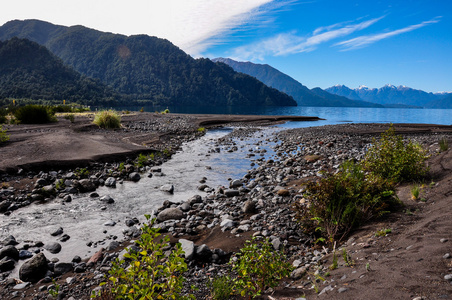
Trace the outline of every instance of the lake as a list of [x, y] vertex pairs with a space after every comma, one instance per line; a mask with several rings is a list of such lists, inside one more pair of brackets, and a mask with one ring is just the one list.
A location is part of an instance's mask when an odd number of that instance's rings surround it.
[[[325, 119], [325, 120], [313, 122], [303, 122], [303, 127], [312, 126], [330, 125], [344, 123], [414, 123], [431, 124], [452, 125], [452, 110], [448, 109], [418, 109], [396, 108], [366, 108], [344, 107], [245, 107], [205, 107], [183, 106], [156, 107], [150, 106], [143, 106], [144, 110], [149, 112], [162, 111], [168, 108], [171, 113], [204, 114], [225, 114], [278, 115], [315, 116]], [[142, 107], [136, 106], [115, 108], [119, 110], [139, 111]]]

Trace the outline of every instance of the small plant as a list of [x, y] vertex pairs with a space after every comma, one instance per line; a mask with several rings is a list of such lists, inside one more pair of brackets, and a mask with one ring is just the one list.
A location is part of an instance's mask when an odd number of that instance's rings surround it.
[[324, 278], [318, 274], [313, 274], [309, 273], [309, 275], [311, 282], [312, 286], [314, 289], [315, 293], [319, 294], [318, 293], [320, 292], [319, 287], [319, 283], [324, 282], [325, 280], [325, 278]]
[[[155, 220], [151, 220], [150, 224], [145, 224], [141, 229], [142, 233], [137, 243], [141, 251], [136, 252], [129, 247], [124, 257], [130, 260], [130, 264], [118, 259], [112, 263], [112, 267], [109, 272], [110, 276], [109, 281], [111, 285], [111, 294], [117, 299], [195, 299], [193, 295], [181, 295], [181, 291], [183, 287], [184, 278], [183, 274], [187, 269], [187, 265], [184, 260], [180, 243], [176, 244], [175, 249], [168, 255], [166, 255], [164, 249], [169, 246], [169, 237], [155, 241], [160, 235], [157, 228], [152, 228]], [[145, 215], [146, 219], [149, 220], [151, 216]], [[102, 298], [102, 293], [97, 296]], [[107, 285], [105, 282], [100, 285]]]
[[48, 290], [49, 295], [55, 298], [58, 297], [59, 292], [60, 288], [60, 285], [56, 283], [55, 279], [53, 279], [53, 285], [50, 286]]
[[74, 123], [75, 119], [75, 115], [72, 113], [68, 114], [67, 113], [64, 117], [65, 119], [71, 121], [69, 122]]
[[75, 175], [79, 178], [86, 178], [90, 175], [90, 171], [86, 168], [77, 168], [74, 173], [75, 173]]
[[334, 248], [333, 253], [332, 263], [329, 268], [330, 270], [334, 270], [338, 268], [338, 258], [336, 254], [336, 248], [335, 250]]
[[137, 160], [135, 164], [138, 168], [141, 168], [147, 165], [150, 158], [150, 156], [140, 153], [137, 158]]
[[169, 109], [168, 108], [166, 109], [165, 110], [160, 113], [162, 114], [166, 114], [170, 113]]
[[7, 131], [5, 128], [4, 130], [1, 124], [0, 127], [0, 143], [1, 143], [5, 142], [9, 140], [9, 134], [8, 136]]
[[277, 286], [280, 279], [289, 275], [293, 268], [286, 260], [285, 255], [280, 251], [274, 251], [272, 245], [268, 239], [261, 243], [257, 243], [255, 237], [251, 241], [247, 241], [244, 246], [236, 256], [239, 259], [235, 262], [231, 259], [233, 270], [237, 272], [238, 276], [235, 280], [235, 286], [240, 295], [252, 299], [260, 295], [267, 289]]
[[411, 141], [404, 142], [402, 137], [395, 134], [395, 131], [391, 123], [390, 128], [382, 134], [380, 140], [374, 140], [373, 144], [367, 152], [363, 162], [364, 169], [389, 180], [396, 182], [415, 180], [424, 177], [427, 173], [428, 169], [424, 162], [428, 159], [427, 152], [421, 146]]
[[102, 128], [109, 129], [113, 129], [122, 127], [121, 126], [121, 118], [115, 111], [109, 110], [104, 110], [106, 111], [101, 111], [96, 114], [93, 123], [97, 125]]
[[411, 187], [411, 196], [412, 194], [411, 199], [414, 200], [418, 200], [420, 195], [421, 189], [421, 187], [417, 184], [416, 184]]
[[351, 257], [348, 253], [344, 247], [342, 251], [342, 256], [346, 266], [350, 267], [354, 265], [354, 262]]
[[211, 295], [212, 299], [217, 300], [227, 300], [231, 298], [231, 296], [233, 296], [235, 292], [234, 287], [234, 283], [229, 276], [221, 276], [214, 279], [210, 282]]
[[144, 112], [144, 108], [143, 106], [140, 110], [141, 114], [142, 113]]
[[439, 143], [440, 151], [442, 152], [447, 151], [449, 147], [448, 142], [446, 138], [441, 138], [443, 139], [440, 139]]
[[17, 109], [14, 113], [14, 116], [19, 123], [26, 124], [40, 124], [52, 122], [56, 121], [55, 114], [53, 110], [48, 107], [41, 105], [27, 105]]
[[65, 188], [66, 188], [66, 187], [65, 183], [63, 179], [59, 179], [56, 183], [55, 185], [55, 189], [57, 190], [61, 190]]
[[369, 272], [371, 271], [370, 264], [368, 263], [366, 263], [366, 271]]
[[118, 167], [118, 171], [121, 172], [125, 169], [125, 163], [123, 162], [121, 162]]
[[170, 157], [171, 155], [171, 151], [169, 149], [165, 148], [162, 153], [163, 153], [163, 155], [167, 156], [165, 157]]
[[391, 230], [393, 229], [384, 229], [377, 231], [375, 234], [376, 237], [380, 237], [385, 236], [393, 231]]
[[203, 127], [199, 127], [197, 130], [198, 132], [203, 133], [204, 133], [206, 129]]

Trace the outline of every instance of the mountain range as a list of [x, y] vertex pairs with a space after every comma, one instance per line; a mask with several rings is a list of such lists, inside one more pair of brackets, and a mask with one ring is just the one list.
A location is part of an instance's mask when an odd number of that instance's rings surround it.
[[365, 86], [361, 86], [355, 89], [351, 89], [343, 85], [337, 85], [326, 89], [328, 92], [356, 100], [362, 100], [381, 104], [387, 106], [400, 105], [433, 108], [439, 108], [437, 106], [447, 106], [447, 98], [451, 96], [452, 94], [448, 93], [429, 93], [404, 86], [396, 86], [388, 84], [380, 88], [369, 88]]
[[[88, 78], [99, 83], [101, 90], [105, 87], [111, 90], [113, 94], [120, 95], [121, 99], [117, 104], [128, 104], [133, 100], [143, 100], [160, 105], [189, 105], [218, 106], [228, 105], [245, 106], [270, 105], [295, 106], [296, 102], [288, 95], [266, 85], [251, 76], [236, 72], [230, 67], [223, 64], [217, 64], [206, 58], [195, 59], [190, 56], [166, 40], [144, 35], [127, 36], [102, 32], [81, 26], [61, 26], [37, 20], [9, 21], [0, 28], [0, 41], [6, 41], [15, 37], [32, 41], [44, 46], [67, 66], [81, 74], [79, 78]], [[16, 60], [17, 68], [27, 69], [27, 63], [33, 54], [22, 52], [27, 56], [20, 60]], [[48, 56], [40, 55], [41, 63], [46, 65]], [[22, 46], [24, 41], [12, 43], [18, 47]], [[13, 93], [6, 93], [2, 97], [12, 97]], [[5, 73], [0, 76], [13, 76]]]
[[230, 66], [236, 71], [253, 76], [267, 85], [277, 89], [293, 97], [299, 106], [324, 106], [341, 107], [345, 106], [352, 107], [384, 107], [381, 105], [364, 101], [360, 99], [349, 99], [340, 95], [336, 95], [325, 91], [319, 88], [310, 89], [305, 86], [291, 77], [272, 67], [266, 64], [257, 64], [249, 62], [240, 62], [227, 58], [215, 58], [213, 61], [226, 64]]

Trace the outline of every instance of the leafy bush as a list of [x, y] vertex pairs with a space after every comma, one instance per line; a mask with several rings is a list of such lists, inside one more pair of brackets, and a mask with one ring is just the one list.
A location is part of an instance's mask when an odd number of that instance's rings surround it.
[[0, 124], [7, 123], [8, 119], [7, 120], [8, 110], [5, 108], [0, 108]]
[[[119, 261], [118, 258], [112, 265], [109, 280], [112, 286], [110, 291], [116, 299], [194, 299], [194, 295], [181, 295], [184, 280], [183, 273], [187, 270], [187, 266], [182, 256], [183, 252], [179, 243], [178, 243], [173, 251], [167, 256], [164, 250], [169, 244], [169, 238], [166, 237], [158, 242], [154, 242], [160, 235], [157, 228], [152, 227], [154, 220], [147, 224], [141, 228], [142, 234], [137, 243], [140, 248], [140, 252], [135, 252], [129, 248], [124, 256], [131, 261], [127, 268], [124, 260]], [[150, 216], [147, 214], [145, 218], [149, 220]]]
[[5, 142], [9, 140], [9, 135], [5, 132], [7, 132], [6, 128], [5, 131], [1, 125], [0, 126], [0, 143], [1, 143]]
[[348, 161], [341, 165], [341, 171], [331, 176], [331, 174], [317, 182], [311, 182], [307, 184], [305, 197], [308, 199], [308, 203], [295, 203], [296, 216], [307, 233], [315, 233], [321, 238], [327, 238], [331, 242], [335, 239], [341, 240], [347, 236], [351, 230], [357, 227], [364, 221], [376, 216], [380, 216], [385, 213], [398, 202], [394, 190], [393, 184], [376, 175], [369, 173], [365, 173], [362, 166], [351, 161]]
[[373, 144], [366, 154], [363, 163], [365, 170], [369, 171], [382, 177], [397, 182], [419, 179], [427, 174], [428, 169], [425, 164], [425, 160], [428, 158], [426, 150], [423, 150], [421, 146], [411, 141], [404, 142], [402, 137], [396, 135], [392, 124], [389, 129], [381, 135], [380, 140], [374, 140]]
[[96, 114], [93, 123], [97, 125], [102, 128], [111, 129], [120, 128], [121, 124], [121, 118], [115, 111], [109, 110], [104, 110], [106, 111], [101, 111]]
[[56, 121], [55, 114], [52, 110], [45, 106], [41, 105], [27, 105], [17, 109], [14, 113], [15, 117], [19, 123], [28, 124], [40, 124], [52, 122]]
[[72, 123], [75, 121], [75, 115], [72, 113], [68, 114], [63, 117], [68, 120]]
[[252, 241], [247, 241], [245, 245], [235, 257], [239, 258], [235, 262], [231, 259], [232, 266], [238, 275], [234, 282], [234, 286], [241, 296], [246, 296], [254, 298], [262, 294], [266, 289], [278, 286], [278, 281], [284, 277], [289, 275], [292, 270], [291, 264], [287, 262], [285, 255], [282, 251], [274, 251], [272, 244], [267, 239], [262, 243], [257, 243], [254, 237]]

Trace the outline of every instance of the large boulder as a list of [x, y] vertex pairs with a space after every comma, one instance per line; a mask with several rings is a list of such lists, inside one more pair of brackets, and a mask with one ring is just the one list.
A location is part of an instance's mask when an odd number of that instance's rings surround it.
[[24, 263], [19, 270], [19, 277], [22, 281], [29, 282], [36, 282], [45, 277], [47, 272], [48, 268], [47, 260], [43, 253], [38, 253], [32, 258]]
[[13, 246], [11, 244], [0, 249], [0, 259], [7, 257], [17, 260], [19, 259], [19, 251]]
[[158, 214], [157, 219], [159, 222], [163, 222], [169, 220], [179, 220], [183, 218], [184, 216], [183, 212], [178, 208], [169, 208], [165, 209]]

